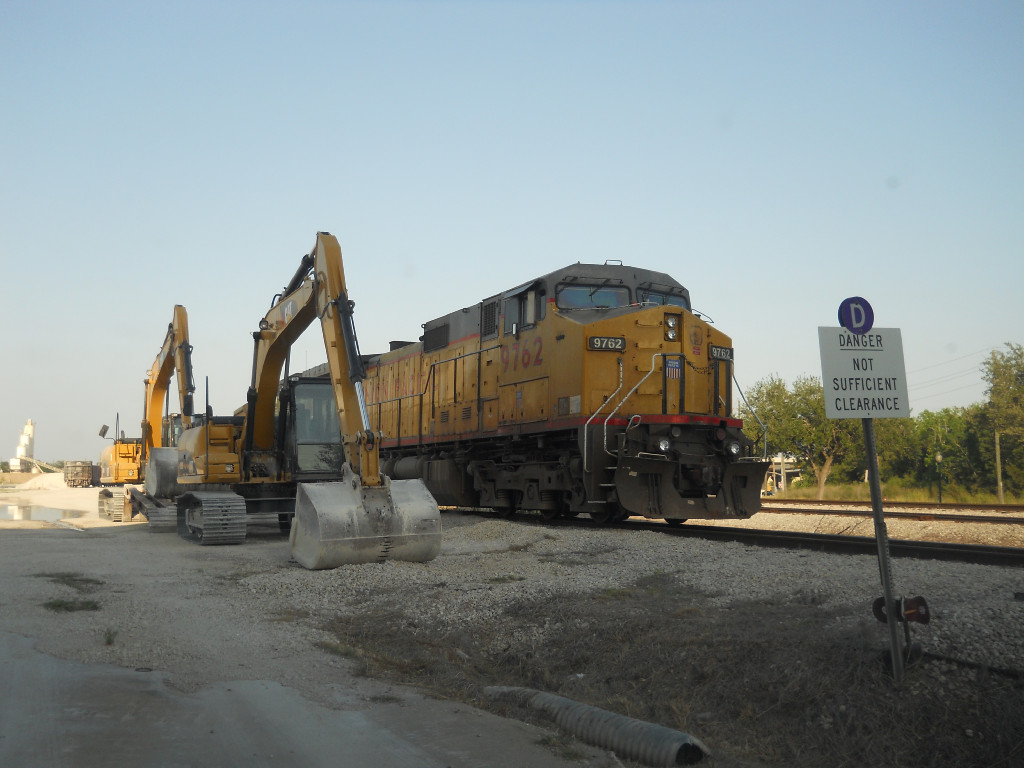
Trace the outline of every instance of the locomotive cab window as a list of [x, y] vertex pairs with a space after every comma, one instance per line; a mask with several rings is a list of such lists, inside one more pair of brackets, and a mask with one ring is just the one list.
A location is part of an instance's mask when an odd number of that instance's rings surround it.
[[678, 306], [688, 310], [690, 309], [689, 302], [686, 296], [649, 290], [638, 289], [638, 302], [642, 304], [652, 304]]
[[544, 303], [545, 293], [542, 286], [535, 284], [506, 297], [504, 311], [504, 334], [511, 334], [523, 329], [531, 327], [544, 317]]
[[556, 306], [560, 309], [578, 309], [611, 308], [626, 306], [630, 305], [630, 297], [628, 288], [624, 286], [590, 285], [572, 284], [574, 285], [560, 285], [556, 291]]

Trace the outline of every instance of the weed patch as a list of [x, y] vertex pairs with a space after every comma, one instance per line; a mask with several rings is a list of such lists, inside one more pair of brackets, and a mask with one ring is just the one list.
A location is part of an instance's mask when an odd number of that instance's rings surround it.
[[337, 644], [323, 649], [358, 661], [363, 674], [421, 686], [440, 695], [525, 719], [534, 715], [482, 697], [482, 688], [491, 685], [524, 686], [554, 693], [626, 715], [694, 734], [712, 748], [718, 765], [760, 765], [799, 768], [881, 766], [887, 768], [1010, 765], [1024, 757], [1024, 689], [1021, 684], [929, 663], [908, 667], [905, 684], [896, 688], [879, 653], [886, 643], [872, 618], [861, 623], [820, 609], [820, 597], [813, 590], [799, 591], [788, 601], [735, 603], [717, 608], [710, 597], [679, 585], [670, 574], [658, 574], [625, 588], [520, 601], [470, 627], [410, 620], [398, 611], [376, 611], [337, 618], [324, 625]]
[[78, 573], [64, 572], [56, 572], [54, 573], [44, 573], [36, 574], [37, 577], [50, 579], [54, 583], [69, 587], [80, 593], [89, 593], [95, 591], [105, 583], [100, 580], [84, 576]]
[[43, 603], [43, 607], [53, 612], [66, 613], [84, 611], [95, 611], [100, 609], [100, 604], [94, 600], [78, 600], [54, 599]]

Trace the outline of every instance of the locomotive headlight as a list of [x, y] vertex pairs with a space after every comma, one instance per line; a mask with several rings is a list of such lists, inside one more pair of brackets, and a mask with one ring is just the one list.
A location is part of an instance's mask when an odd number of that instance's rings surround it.
[[741, 451], [741, 447], [739, 442], [735, 440], [730, 440], [732, 441], [727, 442], [725, 446], [726, 453], [730, 456], [735, 458], [739, 456]]
[[665, 339], [669, 341], [673, 341], [678, 340], [681, 323], [681, 319], [680, 315], [674, 314], [666, 314], [664, 318], [665, 332]]
[[671, 441], [667, 438], [662, 438], [658, 440], [657, 446], [658, 450], [662, 453], [667, 454], [671, 446]]

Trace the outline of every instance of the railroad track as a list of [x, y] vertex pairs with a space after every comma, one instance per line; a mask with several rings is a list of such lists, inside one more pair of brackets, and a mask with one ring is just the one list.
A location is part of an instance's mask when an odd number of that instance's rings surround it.
[[[554, 527], [595, 527], [628, 530], [647, 530], [673, 536], [695, 537], [719, 541], [729, 541], [761, 546], [814, 550], [838, 554], [877, 554], [877, 545], [874, 537], [792, 531], [780, 531], [726, 526], [704, 525], [694, 522], [679, 526], [671, 526], [661, 521], [630, 518], [619, 523], [599, 525], [584, 516], [545, 521], [538, 514], [515, 515], [515, 520], [525, 524]], [[913, 540], [889, 539], [889, 552], [894, 557], [938, 560], [1015, 567], [1024, 567], [1024, 548]], [[491, 516], [489, 512], [476, 509], [446, 509], [446, 513]]]
[[[909, 502], [883, 501], [883, 508], [886, 518], [899, 518], [925, 520], [938, 520], [958, 522], [993, 522], [1005, 524], [1024, 523], [1024, 505], [942, 504], [931, 502]], [[871, 503], [866, 501], [789, 500], [762, 498], [761, 512], [774, 513], [861, 516], [872, 515]]]
[[[629, 520], [622, 524], [634, 530], [638, 527], [651, 530], [666, 531], [671, 535], [694, 536], [721, 541], [731, 541], [767, 546], [808, 549], [840, 554], [877, 554], [877, 544], [874, 537], [770, 530], [689, 524], [679, 527], [671, 527], [655, 522]], [[1019, 548], [944, 542], [889, 539], [889, 552], [894, 557], [941, 560], [1005, 566], [1024, 567], [1024, 549]]]

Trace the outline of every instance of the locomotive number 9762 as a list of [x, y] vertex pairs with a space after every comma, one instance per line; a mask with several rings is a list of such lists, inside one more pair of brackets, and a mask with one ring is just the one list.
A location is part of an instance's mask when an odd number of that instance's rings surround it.
[[595, 336], [588, 339], [589, 345], [589, 349], [594, 350], [623, 351], [626, 349], [625, 337], [615, 337]]

